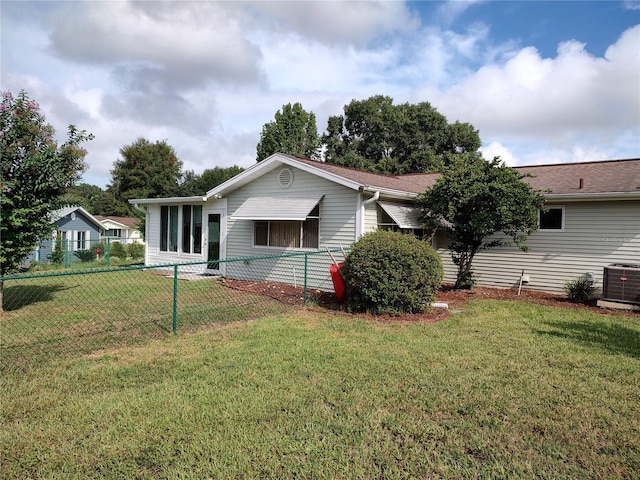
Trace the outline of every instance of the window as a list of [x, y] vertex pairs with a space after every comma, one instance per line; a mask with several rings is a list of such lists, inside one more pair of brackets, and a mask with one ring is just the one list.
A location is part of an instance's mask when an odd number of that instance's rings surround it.
[[193, 208], [192, 234], [193, 246], [193, 253], [201, 253], [202, 251], [202, 205], [194, 205]]
[[[389, 203], [383, 203], [379, 202], [377, 206], [377, 223], [378, 229], [412, 234], [417, 238], [422, 240], [429, 237], [428, 232], [424, 229], [418, 228], [418, 221], [411, 218], [409, 222], [405, 217], [405, 222], [400, 225], [391, 216], [388, 212], [389, 210], [398, 216], [401, 212], [397, 208], [398, 206], [402, 209], [407, 209], [407, 206], [400, 206]], [[417, 215], [414, 211], [411, 216], [415, 216]]]
[[86, 231], [77, 231], [76, 234], [76, 241], [75, 250], [83, 250], [87, 249], [87, 241], [86, 241], [88, 236]]
[[551, 207], [546, 211], [539, 210], [539, 230], [557, 230], [562, 231], [564, 228], [564, 207], [563, 206], [559, 207]]
[[110, 237], [114, 237], [121, 238], [122, 236], [122, 229], [110, 229], [106, 230], [105, 236]]
[[318, 248], [319, 244], [319, 228], [320, 208], [318, 203], [311, 211], [304, 221], [293, 221], [289, 220], [271, 221], [254, 221], [254, 245], [259, 246], [290, 248]]
[[182, 209], [182, 252], [187, 253], [202, 253], [202, 205], [184, 205]]
[[161, 206], [160, 231], [160, 251], [170, 251], [177, 252], [178, 248], [178, 206]]

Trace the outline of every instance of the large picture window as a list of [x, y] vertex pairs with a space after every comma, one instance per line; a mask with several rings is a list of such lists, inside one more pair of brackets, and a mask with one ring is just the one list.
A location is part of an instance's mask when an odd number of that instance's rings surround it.
[[539, 210], [539, 230], [549, 230], [562, 231], [564, 228], [564, 207], [550, 207], [545, 211]]
[[184, 253], [193, 253], [197, 254], [202, 253], [202, 205], [183, 205], [181, 209], [177, 206], [160, 206], [160, 251], [166, 251], [177, 252], [180, 244], [180, 251]]
[[178, 248], [178, 206], [161, 206], [160, 217], [160, 251], [168, 251], [177, 252]]
[[261, 246], [288, 248], [318, 248], [319, 244], [319, 205], [316, 205], [304, 221], [292, 221], [288, 220], [270, 221], [254, 221], [254, 245]]

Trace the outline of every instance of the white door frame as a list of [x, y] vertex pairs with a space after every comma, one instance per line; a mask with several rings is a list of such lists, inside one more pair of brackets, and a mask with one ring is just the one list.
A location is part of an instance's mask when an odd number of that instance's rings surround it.
[[[221, 207], [216, 208], [213, 207], [209, 208], [203, 208], [203, 260], [207, 262], [208, 252], [208, 248], [209, 214], [220, 214], [220, 253], [219, 258], [222, 260], [226, 259], [226, 246], [227, 232], [226, 209]], [[208, 264], [204, 264], [204, 272], [207, 274], [220, 275], [225, 275], [225, 263], [221, 262], [217, 270], [208, 269]]]

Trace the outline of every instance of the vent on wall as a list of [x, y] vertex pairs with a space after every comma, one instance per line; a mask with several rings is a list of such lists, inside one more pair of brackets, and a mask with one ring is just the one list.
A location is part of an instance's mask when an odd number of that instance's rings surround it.
[[604, 267], [603, 284], [603, 300], [640, 305], [640, 265], [636, 264], [613, 264]]
[[278, 177], [278, 182], [281, 188], [286, 188], [290, 187], [293, 182], [293, 172], [288, 168], [284, 168], [280, 170]]

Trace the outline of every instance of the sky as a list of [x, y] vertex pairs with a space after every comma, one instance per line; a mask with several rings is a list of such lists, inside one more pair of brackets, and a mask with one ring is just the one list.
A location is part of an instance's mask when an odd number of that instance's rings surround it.
[[300, 102], [305, 109], [315, 113], [320, 134], [326, 129], [329, 116], [342, 114], [346, 103], [386, 94], [397, 104], [428, 102], [451, 121], [470, 122], [480, 133], [484, 158], [499, 156], [510, 166], [633, 158], [640, 157], [640, 0], [614, 1], [353, 1], [125, 1], [0, 1], [0, 90], [16, 93], [24, 89], [38, 104], [62, 143], [69, 123], [94, 134], [95, 139], [84, 145], [89, 152], [83, 181], [105, 188], [110, 182], [113, 163], [121, 158], [120, 149], [142, 137], [152, 142], [166, 140], [175, 150], [185, 169], [200, 173], [206, 168], [254, 165], [261, 129], [285, 104]]

